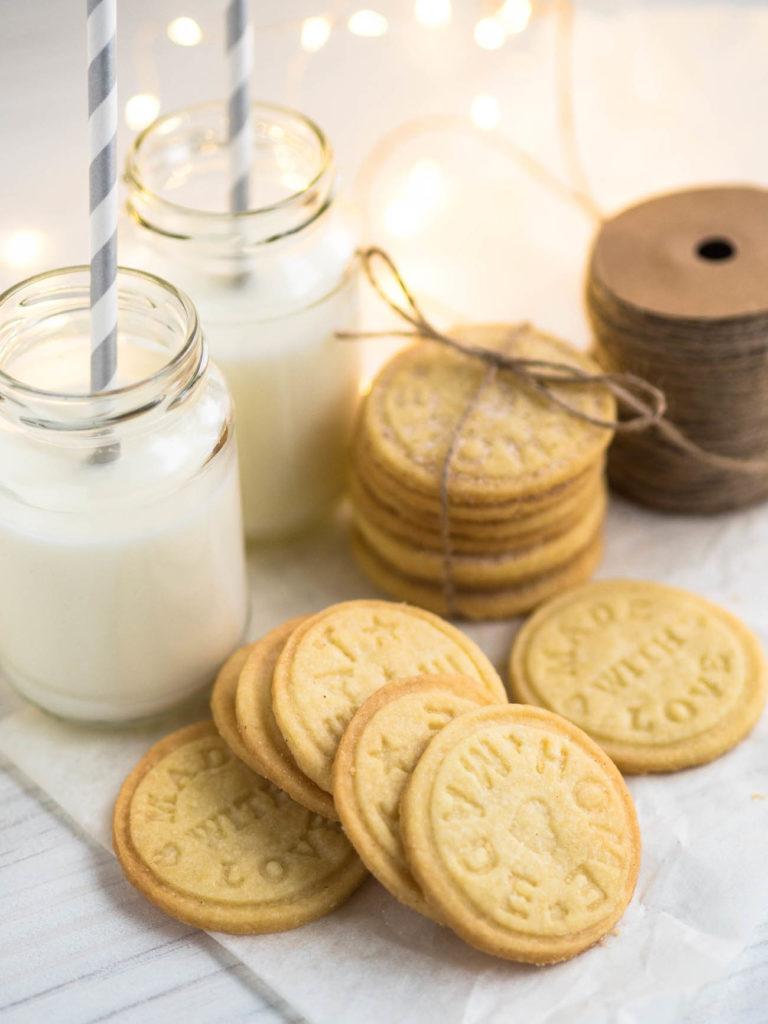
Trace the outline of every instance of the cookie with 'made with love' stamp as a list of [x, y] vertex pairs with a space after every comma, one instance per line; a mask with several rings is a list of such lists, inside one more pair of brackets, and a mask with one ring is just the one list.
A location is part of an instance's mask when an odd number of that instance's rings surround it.
[[539, 609], [523, 626], [512, 649], [510, 669], [513, 692], [518, 699], [557, 712], [577, 724], [598, 742], [624, 772], [636, 773], [671, 771], [705, 763], [725, 753], [749, 733], [764, 707], [766, 696], [766, 660], [758, 638], [732, 614], [702, 597], [674, 587], [640, 580], [597, 581], [572, 589]]

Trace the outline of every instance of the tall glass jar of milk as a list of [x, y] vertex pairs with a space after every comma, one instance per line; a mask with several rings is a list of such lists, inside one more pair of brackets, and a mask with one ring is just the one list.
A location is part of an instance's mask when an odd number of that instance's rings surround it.
[[199, 312], [212, 357], [224, 373], [235, 401], [246, 534], [252, 539], [295, 533], [329, 511], [343, 488], [345, 451], [358, 388], [357, 345], [334, 338], [336, 330], [353, 328], [357, 312], [357, 286], [354, 259], [357, 225], [348, 208], [334, 196], [335, 171], [332, 150], [318, 126], [297, 112], [265, 105], [252, 105], [253, 148], [248, 212], [230, 214], [226, 106], [221, 103], [209, 103], [160, 118], [137, 138], [127, 163], [127, 221], [123, 227], [123, 260], [173, 280], [190, 294]]
[[158, 278], [133, 270], [119, 270], [118, 373], [109, 391], [89, 395], [89, 269], [72, 267], [31, 278], [0, 295], [0, 671], [18, 691], [42, 707], [62, 716], [101, 721], [131, 720], [160, 711], [206, 685], [243, 636], [248, 608], [236, 454], [229, 394], [220, 373], [210, 365], [194, 306], [182, 293]]

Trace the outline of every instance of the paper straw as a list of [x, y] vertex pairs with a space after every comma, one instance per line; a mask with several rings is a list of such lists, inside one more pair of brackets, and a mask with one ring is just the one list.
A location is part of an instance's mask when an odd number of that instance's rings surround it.
[[107, 389], [115, 375], [117, 358], [117, 233], [118, 207], [117, 182], [117, 97], [115, 63], [116, 0], [87, 0], [88, 95], [89, 127], [90, 293], [91, 317], [91, 388], [94, 393]]
[[226, 35], [227, 52], [230, 74], [230, 89], [228, 105], [228, 137], [230, 156], [230, 210], [234, 212], [246, 211], [249, 206], [249, 184], [252, 150], [252, 132], [250, 118], [250, 80], [253, 67], [253, 47], [252, 30], [248, 15], [248, 0], [229, 0], [226, 13], [227, 30]]

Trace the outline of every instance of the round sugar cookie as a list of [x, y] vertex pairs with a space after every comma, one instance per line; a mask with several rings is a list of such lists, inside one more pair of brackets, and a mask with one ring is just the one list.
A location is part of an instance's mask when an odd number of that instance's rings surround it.
[[401, 802], [401, 832], [408, 862], [428, 901], [452, 929], [474, 947], [507, 959], [542, 964], [565, 960], [595, 944], [613, 928], [629, 904], [636, 883], [640, 857], [640, 836], [634, 806], [623, 778], [609, 759], [588, 736], [569, 722], [542, 709], [522, 705], [493, 706], [469, 712], [447, 725], [430, 743], [412, 773]]
[[[521, 492], [507, 499], [466, 502], [450, 494], [451, 515], [456, 521], [478, 527], [487, 522], [499, 522], [512, 518], [543, 514], [578, 494], [599, 466], [602, 470], [605, 453], [601, 451], [598, 456], [572, 476], [543, 491]], [[371, 492], [385, 495], [400, 507], [408, 508], [410, 514], [430, 517], [439, 517], [441, 508], [440, 496], [440, 473], [436, 476], [429, 491], [417, 491], [379, 463], [369, 445], [359, 436], [353, 441], [351, 453], [352, 471], [362, 479]]]
[[[566, 532], [575, 525], [594, 504], [604, 491], [601, 472], [592, 471], [586, 486], [573, 497], [568, 498], [539, 514], [512, 517], [505, 520], [492, 520], [472, 525], [461, 521], [449, 510], [448, 524], [452, 548], [459, 553], [474, 554], [504, 553], [513, 547], [540, 543]], [[413, 516], [405, 506], [396, 507], [390, 496], [374, 495], [360, 478], [353, 474], [349, 481], [349, 495], [354, 511], [382, 530], [405, 542], [433, 551], [443, 549], [439, 515], [432, 518]]]
[[[469, 555], [451, 551], [451, 574], [455, 586], [478, 591], [500, 589], [533, 579], [570, 561], [594, 538], [604, 519], [606, 507], [605, 492], [598, 494], [593, 504], [578, 522], [565, 532], [547, 541], [517, 548], [507, 549], [506, 553], [495, 555]], [[445, 562], [442, 554], [402, 541], [380, 529], [357, 512], [354, 517], [355, 524], [366, 544], [391, 566], [410, 577], [432, 583], [441, 583], [445, 572]]]
[[345, 901], [365, 878], [367, 872], [338, 825], [301, 807], [275, 786], [250, 770], [230, 751], [212, 722], [201, 722], [166, 737], [149, 750], [123, 783], [113, 814], [113, 845], [128, 880], [150, 900], [173, 917], [198, 927], [232, 933], [257, 933], [287, 930], [321, 917]]
[[445, 590], [442, 586], [407, 577], [386, 562], [356, 533], [352, 538], [352, 550], [361, 568], [377, 587], [391, 596], [442, 615], [452, 615], [470, 620], [484, 620], [505, 619], [527, 612], [562, 590], [588, 579], [598, 566], [602, 553], [602, 541], [599, 534], [579, 553], [571, 560], [534, 579], [501, 589], [480, 591], [456, 588], [450, 610]]
[[758, 640], [743, 624], [723, 609], [698, 596], [679, 589], [648, 581], [611, 580], [594, 582], [567, 592], [543, 607], [521, 628], [511, 654], [511, 683], [518, 699], [559, 712], [589, 733], [624, 771], [635, 773], [672, 771], [708, 762], [731, 748], [753, 728], [764, 705], [766, 694], [766, 663]]
[[267, 634], [263, 639], [251, 646], [249, 655], [240, 672], [233, 703], [241, 746], [245, 749], [255, 770], [287, 793], [299, 804], [332, 820], [338, 820], [332, 797], [317, 786], [301, 771], [293, 758], [277, 725], [272, 707], [271, 687], [275, 665], [290, 635], [306, 617], [300, 617], [291, 620]]
[[433, 916], [406, 862], [399, 830], [399, 802], [409, 775], [429, 741], [445, 725], [459, 715], [487, 703], [488, 699], [475, 680], [456, 676], [424, 676], [398, 683], [387, 684], [373, 693], [356, 712], [343, 735], [334, 761], [333, 772], [334, 799], [345, 831], [366, 866], [395, 898], [426, 916]]
[[[466, 417], [452, 459], [448, 488], [451, 499], [460, 502], [499, 502], [546, 491], [577, 475], [600, 456], [611, 440], [613, 431], [573, 417], [511, 374], [500, 371], [483, 388], [481, 398]], [[381, 467], [409, 487], [434, 494], [458, 424], [462, 421], [486, 373], [488, 367], [479, 360], [425, 341], [404, 350], [387, 363], [375, 380], [362, 410], [361, 429]], [[500, 323], [460, 327], [453, 332], [465, 343], [501, 350], [515, 357], [564, 363], [590, 374], [601, 372], [591, 359], [569, 345], [529, 327], [524, 330]], [[551, 384], [549, 388], [554, 395], [586, 415], [611, 421], [615, 414], [615, 400], [604, 387]]]
[[245, 645], [236, 650], [227, 660], [219, 671], [212, 690], [210, 702], [211, 714], [217, 730], [231, 751], [253, 771], [259, 772], [259, 767], [242, 741], [238, 727], [235, 712], [235, 696], [240, 673], [248, 658], [253, 645]]
[[272, 696], [276, 721], [297, 764], [322, 790], [332, 791], [332, 765], [343, 731], [362, 702], [383, 684], [420, 675], [461, 675], [475, 678], [491, 699], [507, 702], [506, 691], [497, 673], [482, 651], [461, 631], [426, 610], [379, 600], [357, 600], [334, 605], [303, 623], [292, 634], [278, 660], [273, 677]]

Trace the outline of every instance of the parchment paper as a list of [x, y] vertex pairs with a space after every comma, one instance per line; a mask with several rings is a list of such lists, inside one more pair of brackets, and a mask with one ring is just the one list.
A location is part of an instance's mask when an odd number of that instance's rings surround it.
[[[768, 721], [764, 721], [747, 741], [713, 764], [674, 775], [631, 779], [630, 784], [638, 808], [644, 845], [642, 872], [634, 900], [614, 935], [572, 962], [547, 968], [518, 967], [477, 953], [451, 934], [397, 904], [372, 880], [338, 912], [302, 929], [274, 936], [214, 938], [244, 962], [266, 984], [314, 1024], [505, 1024], [513, 1019], [531, 1024], [593, 1024], [597, 1022], [672, 1024], [681, 1020], [690, 992], [723, 973], [768, 911]], [[599, 575], [649, 578], [689, 587], [729, 607], [768, 641], [768, 598], [764, 579], [768, 561], [768, 507], [707, 520], [661, 517], [614, 499], [609, 517], [606, 556]], [[98, 841], [108, 847], [111, 806], [123, 777], [149, 744], [178, 725], [206, 715], [204, 701], [146, 726], [114, 731], [67, 724], [27, 707], [0, 722], [0, 749]], [[253, 638], [291, 615], [316, 609], [334, 601], [374, 593], [348, 556], [342, 521], [293, 545], [252, 552]], [[503, 623], [466, 628], [502, 670], [517, 624]]]

